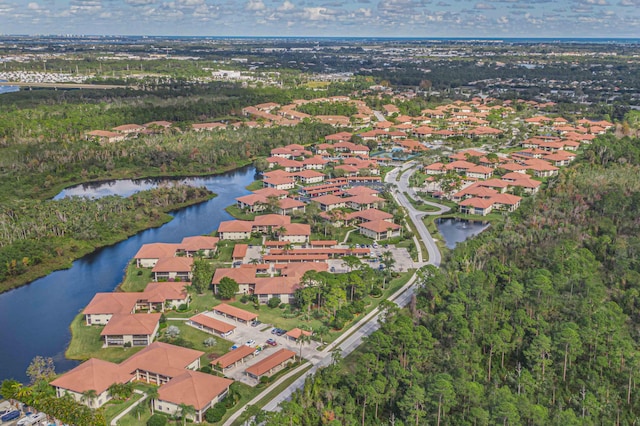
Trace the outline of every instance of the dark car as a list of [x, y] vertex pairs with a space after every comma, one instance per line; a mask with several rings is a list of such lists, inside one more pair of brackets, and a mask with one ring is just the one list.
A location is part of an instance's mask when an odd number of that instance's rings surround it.
[[21, 413], [19, 410], [15, 410], [7, 413], [0, 417], [0, 421], [1, 419], [3, 423], [4, 422], [10, 421], [16, 419], [20, 417]]
[[285, 334], [286, 332], [286, 330], [281, 329], [277, 329], [276, 333], [274, 333], [278, 336], [281, 336]]

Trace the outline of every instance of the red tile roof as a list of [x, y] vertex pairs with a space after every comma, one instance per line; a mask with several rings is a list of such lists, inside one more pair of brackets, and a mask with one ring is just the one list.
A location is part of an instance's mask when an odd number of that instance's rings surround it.
[[79, 393], [83, 393], [90, 390], [94, 390], [98, 395], [104, 392], [114, 383], [125, 383], [131, 380], [133, 376], [124, 372], [119, 365], [109, 362], [94, 358], [92, 358], [81, 364], [57, 378], [50, 383], [53, 386]]
[[250, 321], [258, 317], [258, 315], [233, 306], [222, 303], [212, 308], [214, 311], [223, 313], [229, 316], [235, 317], [245, 321]]
[[162, 314], [158, 313], [145, 313], [141, 314], [114, 314], [102, 331], [100, 336], [127, 335], [152, 335], [158, 325], [160, 318]]
[[227, 333], [232, 331], [236, 329], [235, 326], [211, 317], [211, 316], [204, 314], [199, 314], [190, 318], [189, 321], [202, 325], [211, 329], [219, 333]]
[[158, 399], [164, 401], [170, 402], [177, 405], [184, 404], [192, 406], [198, 411], [202, 410], [215, 399], [220, 395], [226, 391], [233, 382], [232, 380], [200, 372], [187, 370], [178, 376], [176, 376], [158, 390]]
[[283, 348], [273, 354], [250, 367], [245, 370], [246, 372], [255, 376], [259, 377], [270, 371], [272, 369], [289, 360], [290, 359], [295, 358], [295, 352]]
[[153, 273], [160, 272], [190, 272], [193, 264], [194, 259], [191, 257], [166, 257], [164, 258], [160, 258], [152, 270]]
[[221, 356], [209, 363], [213, 366], [217, 366], [219, 364], [222, 369], [224, 369], [245, 358], [251, 355], [255, 352], [255, 349], [246, 345], [242, 345], [237, 348]]

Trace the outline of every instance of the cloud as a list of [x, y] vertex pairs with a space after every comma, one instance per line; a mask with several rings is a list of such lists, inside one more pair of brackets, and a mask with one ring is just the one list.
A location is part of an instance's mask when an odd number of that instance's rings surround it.
[[617, 4], [620, 6], [626, 7], [630, 7], [634, 6], [636, 7], [640, 7], [640, 0], [622, 0]]
[[496, 7], [492, 5], [487, 3], [477, 3], [474, 8], [477, 10], [494, 10], [495, 8]]
[[305, 7], [303, 10], [303, 18], [310, 21], [330, 21], [335, 19], [334, 12], [331, 10], [324, 7]]
[[266, 9], [266, 7], [262, 0], [249, 0], [246, 5], [244, 9], [251, 11], [262, 11]]
[[125, 0], [126, 3], [133, 6], [144, 6], [148, 5], [155, 4], [156, 0]]
[[27, 7], [30, 10], [35, 10], [33, 11], [41, 10], [41, 6], [37, 3], [35, 2], [30, 2]]
[[295, 5], [289, 1], [287, 0], [276, 10], [281, 11], [290, 11], [294, 9], [295, 9]]
[[70, 4], [70, 9], [69, 9], [71, 13], [85, 13], [90, 14], [98, 12], [102, 10], [102, 4], [100, 0], [73, 0]]

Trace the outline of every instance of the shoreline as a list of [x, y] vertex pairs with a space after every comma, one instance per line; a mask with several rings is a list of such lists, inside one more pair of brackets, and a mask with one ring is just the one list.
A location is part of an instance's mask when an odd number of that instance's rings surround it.
[[[15, 282], [12, 280], [6, 280], [0, 288], [0, 295], [10, 291], [30, 284], [37, 280], [57, 271], [71, 268], [74, 262], [101, 249], [117, 244], [143, 231], [150, 229], [157, 228], [173, 220], [173, 216], [169, 212], [204, 203], [218, 196], [213, 192], [209, 196], [196, 199], [183, 203], [170, 205], [166, 208], [158, 220], [150, 222], [133, 230], [132, 232], [123, 234], [122, 237], [104, 241], [96, 245], [90, 243], [76, 251], [72, 257], [58, 262], [50, 262], [41, 264], [42, 268], [36, 268], [29, 274], [24, 274], [16, 277]], [[6, 289], [3, 285], [9, 283]]]

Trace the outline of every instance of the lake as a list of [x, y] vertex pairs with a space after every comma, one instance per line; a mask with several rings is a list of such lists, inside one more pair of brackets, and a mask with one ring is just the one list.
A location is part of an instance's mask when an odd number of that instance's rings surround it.
[[456, 244], [476, 235], [488, 228], [489, 224], [486, 222], [482, 222], [472, 221], [454, 218], [436, 219], [436, 225], [440, 234], [442, 236], [447, 248], [451, 249], [455, 248]]
[[235, 198], [250, 193], [245, 187], [255, 180], [255, 167], [247, 166], [240, 169], [216, 176], [179, 179], [148, 179], [113, 181], [80, 185], [66, 189], [54, 198], [74, 195], [93, 197], [116, 195], [128, 196], [135, 192], [161, 185], [173, 184], [177, 181], [196, 186], [204, 186], [219, 195], [209, 201], [172, 212], [174, 219], [161, 227], [145, 230], [115, 245], [102, 248], [74, 262], [71, 268], [54, 272], [25, 286], [0, 294], [0, 381], [9, 378], [27, 382], [26, 370], [33, 357], [40, 355], [54, 358], [57, 372], [63, 372], [75, 366], [78, 362], [65, 359], [64, 353], [71, 338], [69, 326], [75, 316], [83, 309], [96, 293], [113, 291], [122, 280], [126, 266], [143, 244], [158, 242], [178, 243], [186, 236], [208, 234], [217, 229], [219, 222], [233, 218], [223, 209], [235, 202]]

